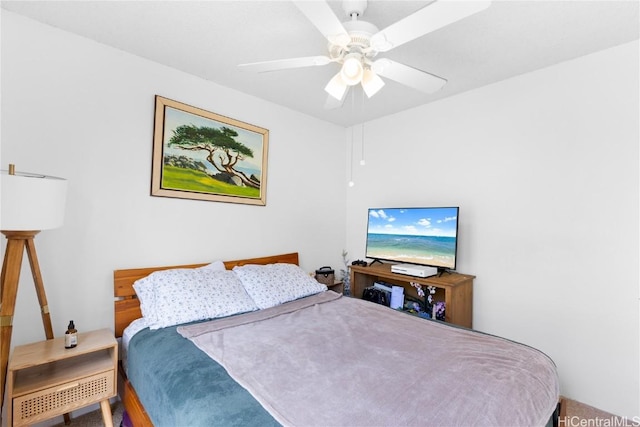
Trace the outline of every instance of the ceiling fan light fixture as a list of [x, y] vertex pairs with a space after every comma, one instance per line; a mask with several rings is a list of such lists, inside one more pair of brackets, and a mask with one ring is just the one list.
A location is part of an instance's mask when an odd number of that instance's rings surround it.
[[370, 42], [371, 47], [376, 51], [385, 52], [392, 49], [395, 46], [391, 42], [387, 40], [386, 36], [382, 33], [377, 33], [372, 36]]
[[370, 69], [364, 69], [363, 75], [361, 84], [364, 91], [368, 98], [370, 98], [378, 92], [385, 84], [383, 80], [374, 72]]
[[331, 79], [325, 87], [325, 91], [330, 95], [339, 101], [342, 101], [346, 92], [348, 88], [346, 83], [343, 81], [342, 76], [340, 71]]
[[357, 55], [347, 55], [344, 61], [341, 69], [340, 74], [344, 83], [351, 86], [355, 85], [361, 82], [364, 72], [362, 61], [360, 56], [356, 54]]

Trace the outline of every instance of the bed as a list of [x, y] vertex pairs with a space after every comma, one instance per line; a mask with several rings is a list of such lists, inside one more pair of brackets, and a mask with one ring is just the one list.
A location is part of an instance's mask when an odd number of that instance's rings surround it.
[[[435, 321], [419, 318], [359, 299], [342, 296], [323, 288], [298, 267], [298, 253], [217, 263], [216, 269], [225, 271], [209, 272], [214, 263], [120, 270], [114, 271], [115, 333], [126, 342], [121, 369], [120, 396], [129, 419], [136, 426], [234, 426], [302, 425], [307, 426], [408, 425], [552, 425], [558, 421], [559, 384], [554, 363], [540, 351], [505, 339]], [[167, 283], [157, 278], [176, 273], [205, 279], [207, 289], [189, 283], [167, 297], [169, 308], [151, 310], [147, 293], [152, 288], [157, 307]], [[216, 294], [213, 302], [206, 302], [211, 277], [228, 287], [231, 280], [250, 296], [245, 305], [245, 297], [233, 292], [232, 302], [219, 303], [228, 296]], [[193, 308], [217, 305], [214, 313], [196, 313]], [[180, 312], [185, 300], [190, 305], [188, 316]], [[184, 297], [193, 291], [196, 298]]]

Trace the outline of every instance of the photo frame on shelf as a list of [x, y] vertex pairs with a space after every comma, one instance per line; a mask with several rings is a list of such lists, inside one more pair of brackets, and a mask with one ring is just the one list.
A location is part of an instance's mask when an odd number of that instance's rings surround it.
[[266, 206], [267, 161], [269, 133], [267, 129], [214, 113], [157, 95], [155, 99], [155, 115], [154, 128], [151, 195], [155, 196], [258, 205]]

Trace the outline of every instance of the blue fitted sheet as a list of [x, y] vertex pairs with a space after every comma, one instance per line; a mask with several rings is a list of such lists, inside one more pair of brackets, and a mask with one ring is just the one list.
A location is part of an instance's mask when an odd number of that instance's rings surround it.
[[279, 425], [263, 407], [254, 399], [252, 395], [230, 377], [225, 369], [179, 334], [175, 326], [152, 331], [147, 328], [135, 334], [129, 343], [127, 354], [127, 367], [128, 377], [152, 421], [156, 427], [168, 426], [172, 427], [187, 426], [275, 426]]

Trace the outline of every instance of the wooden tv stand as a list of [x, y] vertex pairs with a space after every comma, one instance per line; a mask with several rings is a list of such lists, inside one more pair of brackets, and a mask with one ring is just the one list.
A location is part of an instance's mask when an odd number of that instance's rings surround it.
[[353, 297], [362, 298], [363, 290], [367, 287], [372, 286], [377, 280], [398, 286], [403, 286], [405, 294], [418, 298], [416, 290], [409, 283], [414, 282], [424, 285], [437, 287], [434, 301], [445, 301], [445, 321], [454, 324], [472, 329], [473, 280], [476, 276], [456, 273], [445, 273], [440, 276], [436, 276], [425, 278], [410, 276], [391, 272], [391, 264], [376, 264], [370, 266], [350, 265], [351, 293]]

